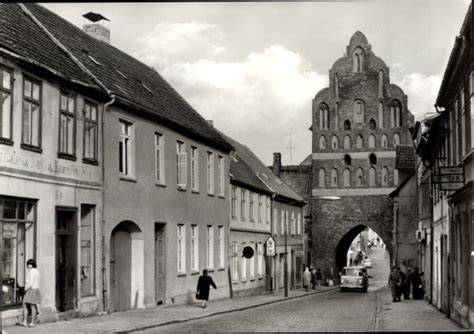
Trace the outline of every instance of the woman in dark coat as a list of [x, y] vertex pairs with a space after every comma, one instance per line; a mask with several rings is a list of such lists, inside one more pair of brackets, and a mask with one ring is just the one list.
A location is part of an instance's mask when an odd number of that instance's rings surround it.
[[412, 289], [413, 299], [423, 299], [424, 293], [422, 284], [421, 275], [418, 267], [416, 267], [414, 272], [412, 275], [412, 279], [411, 281], [412, 285]]
[[210, 286], [212, 285], [214, 289], [218, 289], [217, 288], [211, 277], [208, 274], [208, 273], [207, 269], [203, 270], [203, 275], [200, 276], [198, 280], [197, 289], [197, 298], [202, 300], [202, 308], [206, 308], [209, 297]]

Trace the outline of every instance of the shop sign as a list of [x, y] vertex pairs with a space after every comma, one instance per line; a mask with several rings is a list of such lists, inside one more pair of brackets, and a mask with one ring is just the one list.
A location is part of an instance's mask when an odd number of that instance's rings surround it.
[[266, 244], [266, 255], [269, 256], [275, 256], [275, 248], [276, 246], [275, 241], [271, 236], [267, 239]]
[[440, 190], [453, 191], [462, 188], [464, 185], [464, 171], [463, 167], [440, 167], [437, 174], [432, 175], [432, 180], [433, 184], [438, 185]]

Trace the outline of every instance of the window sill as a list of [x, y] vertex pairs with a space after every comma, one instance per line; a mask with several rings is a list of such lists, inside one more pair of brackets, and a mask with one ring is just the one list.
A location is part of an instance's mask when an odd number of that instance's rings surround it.
[[[240, 282], [236, 281], [232, 281], [232, 284], [237, 284]], [[21, 307], [21, 305], [18, 306]]]
[[251, 278], [248, 280], [252, 281], [255, 281], [255, 278]]
[[207, 193], [207, 196], [214, 197], [215, 197], [215, 194], [211, 193]]
[[57, 153], [58, 158], [72, 161], [76, 161], [77, 159], [75, 155], [64, 153], [59, 152], [58, 155]]
[[179, 191], [185, 192], [188, 190], [184, 187], [177, 187], [178, 192]]
[[191, 190], [192, 193], [196, 194], [200, 194], [199, 190]]
[[259, 276], [258, 279], [258, 280], [262, 280], [263, 278], [263, 276]]
[[219, 266], [218, 271], [222, 271], [225, 270], [225, 267], [220, 267]]
[[165, 188], [166, 186], [166, 184], [164, 183], [159, 182], [155, 182], [155, 184], [156, 186]]
[[6, 138], [1, 138], [0, 136], [0, 144], [4, 144], [9, 146], [13, 146], [14, 143], [13, 140]]
[[35, 146], [33, 146], [28, 144], [22, 143], [21, 146], [21, 148], [27, 150], [38, 153], [42, 153], [42, 148]]
[[225, 199], [225, 195], [218, 195], [219, 198]]
[[87, 158], [83, 158], [82, 161], [83, 163], [97, 166], [99, 165], [99, 162], [95, 159]]
[[215, 271], [214, 268], [207, 268], [207, 271], [210, 272], [214, 272]]
[[182, 272], [178, 272], [177, 276], [179, 277], [186, 276], [187, 276], [187, 274]]
[[191, 271], [191, 273], [189, 274], [194, 275], [198, 275], [199, 273], [199, 271]]
[[137, 180], [134, 177], [125, 175], [120, 175], [119, 179], [125, 181], [131, 182], [135, 182], [136, 184]]

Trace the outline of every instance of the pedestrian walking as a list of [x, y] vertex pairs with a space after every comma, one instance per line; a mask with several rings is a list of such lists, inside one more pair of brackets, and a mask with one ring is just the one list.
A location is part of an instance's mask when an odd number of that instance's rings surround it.
[[405, 279], [402, 284], [403, 284], [403, 293], [405, 301], [410, 299], [410, 290], [412, 277], [413, 273], [412, 268], [408, 267]]
[[316, 288], [316, 271], [314, 267], [310, 267], [311, 277], [311, 286], [313, 290]]
[[401, 296], [404, 295], [404, 282], [406, 278], [406, 276], [405, 272], [402, 271], [400, 267], [397, 267], [398, 273], [399, 271], [400, 279], [400, 285], [398, 291], [397, 297], [398, 301], [401, 301]]
[[[25, 295], [23, 299], [23, 327], [36, 327], [36, 317], [38, 310], [37, 305], [40, 304], [39, 277], [39, 272], [37, 268], [36, 262], [34, 259], [28, 259], [27, 264], [28, 271], [26, 276], [25, 287]], [[31, 311], [31, 321], [29, 325], [27, 321], [28, 311], [29, 307]]]
[[310, 272], [308, 267], [307, 266], [303, 274], [303, 286], [307, 292], [308, 290], [309, 292], [309, 287], [311, 283], [311, 272]]
[[213, 286], [214, 289], [217, 289], [216, 285], [212, 279], [213, 278], [208, 275], [208, 271], [204, 268], [203, 273], [199, 278], [198, 280], [196, 298], [200, 300], [202, 300], [202, 308], [206, 308], [207, 306], [207, 302], [209, 298], [210, 286]]
[[388, 283], [391, 289], [392, 297], [392, 301], [395, 302], [400, 302], [398, 292], [400, 288], [401, 284], [401, 278], [397, 268], [393, 266], [391, 273], [390, 272]]
[[421, 275], [418, 267], [415, 267], [414, 272], [413, 272], [411, 281], [412, 287], [412, 293], [413, 299], [420, 300], [418, 299], [423, 299], [424, 294], [423, 289]]
[[322, 274], [320, 268], [317, 268], [316, 271], [316, 286], [318, 291], [320, 291], [322, 286]]

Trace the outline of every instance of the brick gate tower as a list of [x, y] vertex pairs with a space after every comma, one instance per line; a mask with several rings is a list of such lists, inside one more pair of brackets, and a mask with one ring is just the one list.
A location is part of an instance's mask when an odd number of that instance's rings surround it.
[[329, 87], [319, 90], [312, 103], [312, 184], [311, 205], [313, 265], [321, 268], [325, 277], [337, 279], [339, 271], [346, 264], [346, 255], [350, 245], [355, 236], [368, 227], [374, 230], [383, 240], [392, 257], [393, 202], [388, 196], [402, 180], [402, 176], [395, 167], [397, 145], [410, 145], [411, 139], [408, 129], [413, 123], [414, 118], [407, 108], [407, 97], [399, 87], [390, 83], [389, 69], [382, 59], [375, 55], [365, 36], [359, 30], [351, 38], [345, 55], [334, 63], [329, 72]]

